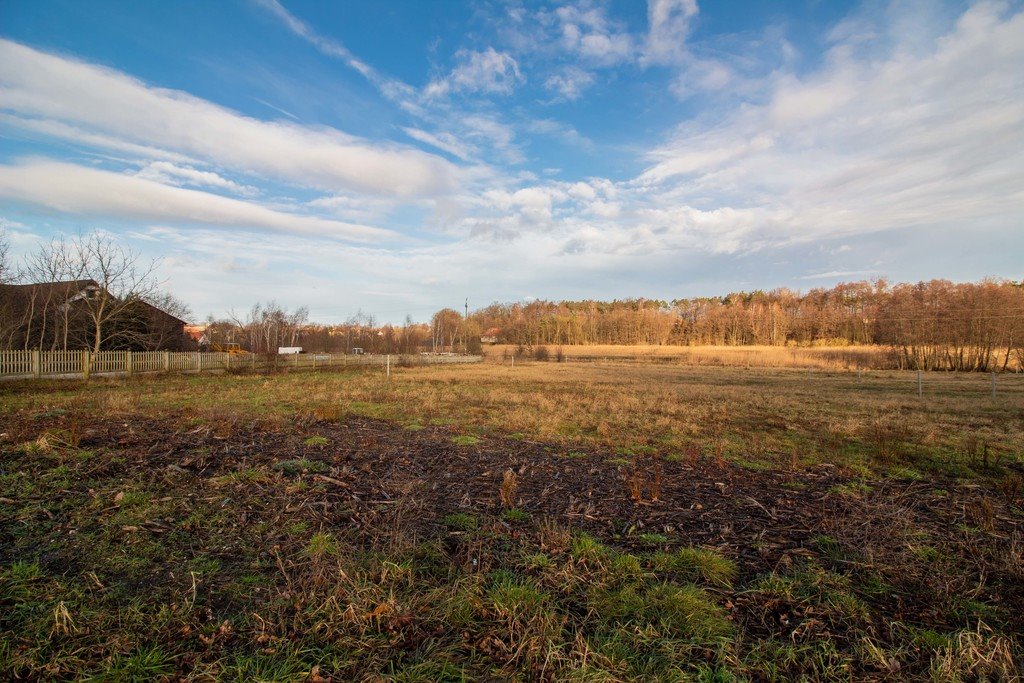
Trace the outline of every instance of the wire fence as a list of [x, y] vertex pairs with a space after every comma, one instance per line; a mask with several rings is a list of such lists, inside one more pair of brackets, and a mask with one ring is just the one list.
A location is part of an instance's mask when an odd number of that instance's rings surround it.
[[390, 367], [420, 365], [439, 365], [477, 363], [483, 359], [479, 356], [443, 355], [425, 354], [411, 355], [283, 354], [236, 354], [212, 352], [181, 352], [159, 351], [150, 352], [110, 351], [93, 352], [81, 350], [72, 351], [0, 350], [0, 379], [87, 379], [92, 376], [130, 376], [148, 373], [185, 373], [243, 371], [265, 372], [283, 370], [309, 370], [366, 366], [383, 366], [390, 372]]

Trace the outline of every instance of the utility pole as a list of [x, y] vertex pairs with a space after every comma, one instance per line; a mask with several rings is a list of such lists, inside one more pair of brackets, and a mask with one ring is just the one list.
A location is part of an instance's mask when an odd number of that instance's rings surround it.
[[468, 349], [466, 341], [466, 326], [468, 322], [468, 297], [466, 297], [464, 307], [465, 312], [463, 322], [462, 334], [463, 340], [463, 354], [467, 353]]

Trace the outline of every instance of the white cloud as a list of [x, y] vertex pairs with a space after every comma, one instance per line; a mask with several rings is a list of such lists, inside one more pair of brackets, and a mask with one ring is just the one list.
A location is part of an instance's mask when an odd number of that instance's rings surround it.
[[495, 117], [484, 114], [469, 114], [461, 117], [459, 122], [463, 135], [479, 145], [487, 145], [504, 158], [508, 163], [521, 163], [525, 158], [515, 142], [515, 131], [513, 127], [501, 121]]
[[214, 188], [245, 196], [255, 196], [258, 192], [257, 188], [240, 184], [221, 176], [215, 172], [198, 170], [189, 166], [179, 166], [167, 161], [155, 161], [149, 163], [137, 172], [136, 176], [161, 183], [175, 185], [184, 185]]
[[0, 123], [14, 128], [48, 137], [56, 138], [93, 148], [121, 152], [148, 159], [164, 159], [178, 163], [191, 164], [199, 163], [196, 159], [153, 146], [130, 143], [111, 135], [98, 134], [58, 121], [26, 118], [0, 113]]
[[433, 134], [425, 130], [409, 127], [403, 127], [402, 130], [410, 137], [454, 156], [467, 162], [477, 150], [461, 141], [455, 136], [449, 133], [443, 133]]
[[703, 206], [744, 207], [758, 211], [764, 223], [746, 226], [750, 244], [776, 243], [900, 228], [977, 221], [993, 216], [1011, 222], [1024, 216], [1024, 68], [1024, 12], [1009, 13], [1004, 6], [984, 3], [971, 8], [952, 26], [926, 43], [932, 48], [922, 49], [920, 36], [911, 37], [915, 49], [905, 49], [899, 42], [861, 51], [863, 31], [855, 32], [856, 47], [845, 41], [834, 45], [820, 70], [803, 76], [783, 74], [773, 79], [766, 104], [739, 107], [721, 123], [690, 122], [680, 127], [672, 140], [650, 152], [651, 165], [637, 180], [648, 201], [698, 203]]
[[635, 50], [633, 37], [630, 33], [607, 18], [604, 9], [582, 4], [560, 6], [552, 13], [557, 21], [562, 47], [567, 51], [577, 55], [590, 63], [600, 66], [610, 66], [628, 61], [633, 58]]
[[644, 63], [667, 65], [681, 62], [687, 54], [685, 43], [691, 28], [691, 22], [698, 13], [697, 0], [648, 0], [648, 18], [649, 30], [643, 58]]
[[447, 192], [457, 185], [458, 169], [440, 157], [409, 148], [376, 144], [327, 128], [311, 128], [285, 122], [263, 122], [178, 91], [155, 88], [116, 71], [45, 53], [7, 40], [0, 40], [0, 107], [23, 118], [33, 117], [76, 127], [136, 145], [161, 147], [226, 168], [274, 177], [299, 184], [331, 190], [352, 188], [375, 193], [402, 196]]
[[388, 215], [396, 208], [394, 202], [383, 198], [364, 195], [331, 195], [311, 200], [306, 204], [309, 208], [319, 212], [348, 221], [379, 221]]
[[424, 90], [425, 96], [432, 98], [446, 95], [452, 92], [480, 92], [507, 95], [511, 94], [516, 86], [524, 80], [516, 60], [508, 54], [489, 47], [484, 51], [461, 50], [455, 54], [459, 63], [446, 77], [430, 82]]
[[290, 214], [253, 203], [195, 190], [171, 186], [135, 176], [46, 160], [27, 160], [14, 165], [0, 165], [0, 196], [8, 200], [33, 204], [61, 212], [125, 220], [172, 221], [182, 223], [198, 223], [238, 228], [271, 230], [278, 232], [356, 241], [391, 240], [397, 236], [388, 230], [311, 216]]
[[594, 83], [595, 79], [593, 74], [576, 66], [571, 65], [564, 68], [559, 72], [548, 77], [543, 84], [545, 88], [555, 92], [562, 98], [569, 101], [573, 101], [579, 99], [585, 91]]
[[879, 271], [871, 269], [872, 270], [836, 270], [800, 276], [795, 279], [802, 280], [837, 279], [841, 278], [862, 277], [873, 275], [877, 275]]

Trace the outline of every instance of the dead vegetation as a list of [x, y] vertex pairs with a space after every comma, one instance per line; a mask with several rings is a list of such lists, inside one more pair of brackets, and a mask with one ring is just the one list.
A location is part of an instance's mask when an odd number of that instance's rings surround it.
[[[375, 680], [1017, 680], [1024, 658], [1024, 510], [1020, 507], [1019, 402], [964, 411], [962, 398], [945, 398], [925, 408], [882, 395], [774, 394], [800, 386], [785, 375], [732, 387], [720, 376], [704, 386], [640, 370], [632, 377], [550, 363], [546, 377], [529, 368], [512, 380], [499, 368], [396, 372], [391, 386], [371, 374], [204, 378], [132, 383], [56, 384], [5, 393], [0, 442], [0, 675], [13, 679]], [[608, 437], [566, 430], [596, 417], [608, 425]], [[1002, 458], [984, 457], [983, 443], [997, 444]]]

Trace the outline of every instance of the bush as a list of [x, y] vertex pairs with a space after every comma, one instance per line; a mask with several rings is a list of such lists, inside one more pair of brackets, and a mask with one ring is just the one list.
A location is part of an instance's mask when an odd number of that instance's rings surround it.
[[550, 360], [550, 353], [547, 347], [542, 345], [540, 345], [535, 348], [534, 353], [534, 359], [538, 361], [542, 361], [546, 362]]

